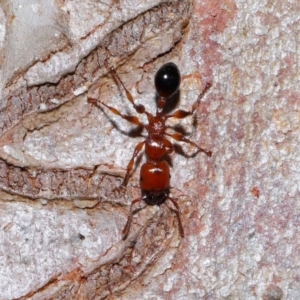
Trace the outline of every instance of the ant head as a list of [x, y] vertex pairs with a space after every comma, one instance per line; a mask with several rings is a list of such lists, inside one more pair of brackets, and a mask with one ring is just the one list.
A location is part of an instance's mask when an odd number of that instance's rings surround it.
[[181, 79], [179, 70], [175, 63], [170, 62], [165, 64], [157, 71], [157, 72], [155, 76], [155, 85], [156, 91], [160, 99], [161, 98], [166, 99], [170, 97], [176, 93], [179, 88], [180, 82]]

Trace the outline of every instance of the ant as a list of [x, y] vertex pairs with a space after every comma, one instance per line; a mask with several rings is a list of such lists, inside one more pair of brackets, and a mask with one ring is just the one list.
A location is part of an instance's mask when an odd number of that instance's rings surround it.
[[126, 174], [120, 188], [125, 188], [128, 182], [134, 164], [134, 160], [142, 149], [144, 147], [147, 160], [141, 167], [140, 172], [140, 185], [142, 197], [132, 201], [130, 208], [127, 222], [122, 232], [123, 240], [127, 238], [130, 228], [132, 220], [132, 209], [135, 204], [143, 200], [148, 205], [159, 205], [170, 200], [176, 209], [172, 208], [167, 205], [171, 211], [175, 213], [177, 217], [179, 232], [182, 238], [184, 234], [182, 223], [180, 217], [179, 206], [176, 200], [170, 196], [170, 167], [165, 157], [174, 150], [172, 142], [165, 137], [168, 136], [178, 141], [187, 143], [195, 147], [200, 151], [211, 157], [212, 153], [201, 148], [195, 143], [186, 138], [179, 132], [170, 134], [166, 132], [166, 124], [167, 119], [172, 118], [182, 119], [193, 114], [197, 110], [200, 100], [210, 87], [208, 83], [197, 100], [193, 105], [191, 111], [177, 110], [173, 114], [164, 115], [163, 110], [170, 99], [179, 89], [181, 78], [179, 70], [175, 63], [170, 62], [163, 65], [157, 72], [155, 76], [155, 87], [157, 95], [157, 108], [156, 115], [147, 112], [144, 106], [140, 104], [135, 104], [133, 97], [123, 83], [116, 71], [113, 67], [109, 67], [105, 61], [105, 66], [109, 68], [115, 80], [122, 85], [126, 93], [126, 97], [138, 114], [146, 114], [148, 121], [148, 125], [143, 125], [136, 116], [126, 115], [122, 114], [116, 109], [102, 102], [92, 98], [88, 98], [88, 102], [99, 107], [98, 103], [107, 108], [114, 114], [117, 115], [133, 124], [146, 129], [148, 135], [145, 140], [137, 144], [134, 150], [132, 157], [127, 166]]

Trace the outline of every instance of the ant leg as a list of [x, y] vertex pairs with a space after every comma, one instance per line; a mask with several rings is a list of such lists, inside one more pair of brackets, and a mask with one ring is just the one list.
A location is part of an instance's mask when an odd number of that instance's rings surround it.
[[128, 218], [123, 230], [122, 231], [122, 237], [123, 235], [122, 239], [125, 240], [127, 238], [130, 228], [132, 220], [132, 209], [133, 205], [141, 201], [141, 198], [137, 199], [136, 199], [131, 202], [130, 210], [129, 211]]
[[130, 101], [136, 111], [140, 114], [145, 113], [145, 108], [144, 106], [140, 104], [138, 105], [134, 103], [134, 101], [133, 97], [126, 87], [125, 86], [118, 74], [114, 68], [114, 67], [108, 65], [108, 64], [105, 60], [105, 67], [109, 69], [113, 76], [115, 80], [121, 84], [124, 89], [126, 94], [126, 98]]
[[[128, 182], [131, 170], [132, 170], [134, 162], [134, 160], [138, 154], [141, 150], [145, 142], [145, 141], [138, 143], [135, 149], [131, 159], [129, 162], [127, 166], [127, 170], [123, 183], [121, 184], [121, 188], [126, 186]], [[134, 124], [139, 126], [144, 127], [144, 125], [140, 123], [139, 119], [138, 118], [134, 116], [130, 116], [121, 114], [118, 110], [105, 104], [101, 102], [100, 103], [106, 107], [113, 113]], [[89, 97], [87, 102], [93, 104], [99, 107], [97, 100]]]
[[121, 185], [122, 187], [126, 187], [127, 184], [130, 176], [130, 173], [133, 167], [134, 161], [134, 160], [138, 154], [142, 149], [145, 143], [145, 141], [138, 143], [136, 146], [133, 154], [132, 157], [127, 166], [127, 170], [123, 183]]
[[204, 153], [208, 156], [211, 157], [212, 153], [212, 151], [208, 151], [200, 147], [195, 143], [186, 138], [180, 133], [177, 132], [172, 134], [166, 133], [164, 134], [167, 135], [171, 137], [175, 140], [183, 142], [188, 143], [197, 148], [198, 148], [198, 150]]
[[[144, 125], [140, 123], [139, 119], [135, 116], [131, 116], [122, 114], [116, 109], [100, 101], [99, 102], [99, 103], [106, 107], [107, 108], [114, 114], [119, 116], [133, 124], [143, 127], [144, 127]], [[92, 104], [98, 107], [99, 107], [98, 102], [97, 100], [89, 97], [87, 101]]]
[[176, 110], [173, 114], [165, 116], [168, 118], [173, 118], [182, 119], [187, 117], [188, 116], [192, 115], [197, 109], [199, 105], [200, 99], [204, 96], [211, 86], [210, 82], [209, 84], [208, 82], [204, 89], [199, 96], [197, 101], [193, 104], [192, 109], [191, 111], [180, 110]]
[[173, 204], [176, 208], [177, 209], [174, 209], [170, 207], [167, 204], [167, 206], [170, 210], [176, 214], [178, 222], [178, 226], [180, 235], [183, 239], [184, 235], [184, 232], [182, 224], [180, 217], [179, 205], [178, 204], [174, 198], [168, 197], [168, 198]]
[[173, 152], [173, 145], [168, 139], [164, 139], [164, 144], [166, 152], [166, 154], [169, 154]]

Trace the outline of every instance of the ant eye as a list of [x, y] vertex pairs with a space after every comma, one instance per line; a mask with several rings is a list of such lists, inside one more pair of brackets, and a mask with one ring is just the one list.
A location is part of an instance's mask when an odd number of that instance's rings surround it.
[[155, 76], [155, 86], [158, 96], [162, 97], [163, 98], [168, 98], [172, 96], [178, 90], [180, 83], [180, 73], [178, 68], [175, 63], [170, 62], [163, 65], [157, 72]]

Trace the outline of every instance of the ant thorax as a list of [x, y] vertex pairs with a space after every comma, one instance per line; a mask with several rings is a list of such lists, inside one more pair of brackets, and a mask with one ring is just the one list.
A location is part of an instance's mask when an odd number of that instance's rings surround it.
[[166, 128], [165, 127], [166, 118], [163, 116], [154, 116], [150, 115], [152, 116], [148, 116], [148, 124], [146, 127], [147, 132], [148, 130], [149, 135], [153, 134], [154, 135], [159, 135], [159, 134], [163, 135], [165, 131]]

